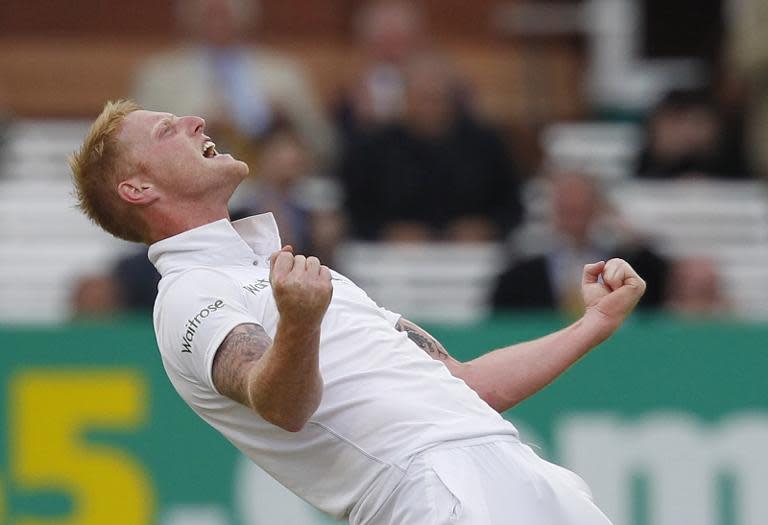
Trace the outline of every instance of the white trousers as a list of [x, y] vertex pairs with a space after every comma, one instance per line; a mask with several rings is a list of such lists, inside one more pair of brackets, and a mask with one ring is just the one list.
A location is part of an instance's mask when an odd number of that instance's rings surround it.
[[540, 458], [527, 446], [514, 439], [503, 437], [492, 441], [446, 444], [430, 449], [414, 457], [403, 479], [382, 507], [367, 522], [353, 525], [611, 525], [611, 521], [594, 505], [588, 486], [575, 474]]

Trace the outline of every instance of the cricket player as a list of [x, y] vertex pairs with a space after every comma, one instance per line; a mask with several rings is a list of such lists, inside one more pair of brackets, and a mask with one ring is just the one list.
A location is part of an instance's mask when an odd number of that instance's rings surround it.
[[302, 255], [282, 246], [271, 213], [231, 223], [226, 209], [229, 197], [248, 173], [248, 165], [216, 150], [202, 118], [147, 111], [126, 100], [107, 104], [70, 163], [80, 207], [97, 224], [117, 237], [149, 244], [149, 257], [162, 276], [154, 312], [154, 327], [165, 370], [176, 391], [197, 414], [280, 483], [325, 513], [357, 525], [508, 525], [610, 525], [579, 476], [539, 458], [519, 438], [515, 427], [498, 414], [539, 391], [621, 326], [644, 292], [645, 283], [626, 262], [618, 259], [586, 265], [582, 285], [586, 313], [574, 324], [540, 339], [502, 348], [465, 363], [454, 360], [441, 344], [415, 324], [377, 305], [350, 280], [322, 265], [315, 257]]

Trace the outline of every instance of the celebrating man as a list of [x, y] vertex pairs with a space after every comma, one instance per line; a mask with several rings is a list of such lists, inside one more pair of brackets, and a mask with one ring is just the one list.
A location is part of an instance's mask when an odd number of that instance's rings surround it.
[[587, 313], [573, 325], [540, 339], [503, 348], [466, 363], [456, 362], [434, 338], [414, 324], [378, 306], [349, 280], [321, 265], [317, 258], [294, 254], [290, 247], [282, 247], [270, 213], [230, 223], [227, 200], [249, 171], [245, 164], [215, 150], [201, 118], [144, 111], [131, 102], [108, 103], [70, 163], [81, 209], [100, 226], [117, 237], [150, 244], [149, 256], [162, 276], [154, 313], [154, 326], [165, 369], [176, 390], [192, 409], [262, 468], [295, 493], [323, 511], [353, 524], [606, 525], [610, 523], [592, 501], [587, 487], [575, 474], [546, 462], [520, 442], [516, 429], [498, 414], [541, 389], [617, 329], [644, 293], [645, 283], [626, 262], [616, 259], [585, 266], [582, 287]]

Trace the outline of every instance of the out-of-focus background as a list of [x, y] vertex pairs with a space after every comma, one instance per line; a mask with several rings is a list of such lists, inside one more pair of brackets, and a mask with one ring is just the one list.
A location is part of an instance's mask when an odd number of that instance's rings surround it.
[[252, 175], [230, 203], [233, 218], [272, 210], [285, 241], [346, 273], [383, 305], [427, 326], [459, 358], [469, 359], [491, 348], [546, 334], [580, 315], [579, 278], [583, 263], [618, 256], [628, 259], [649, 282], [640, 310], [617, 335], [545, 391], [505, 414], [542, 455], [574, 469], [591, 484], [596, 500], [617, 525], [765, 525], [768, 521], [768, 236], [768, 3], [764, 0], [425, 0], [421, 1], [159, 0], [3, 0], [0, 4], [0, 396], [0, 524], [244, 525], [330, 523], [253, 467], [181, 403], [164, 377], [150, 324], [157, 278], [144, 247], [110, 239], [75, 210], [66, 161], [107, 99], [131, 97], [149, 109], [204, 116], [217, 148], [249, 161]]

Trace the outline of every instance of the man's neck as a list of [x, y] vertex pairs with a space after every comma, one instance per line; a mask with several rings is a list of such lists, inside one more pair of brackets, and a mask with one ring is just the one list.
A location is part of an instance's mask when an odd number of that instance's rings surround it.
[[176, 203], [172, 211], [167, 213], [159, 210], [147, 213], [146, 219], [150, 225], [150, 244], [195, 228], [223, 219], [230, 219], [227, 206], [213, 205], [206, 207], [198, 204]]

